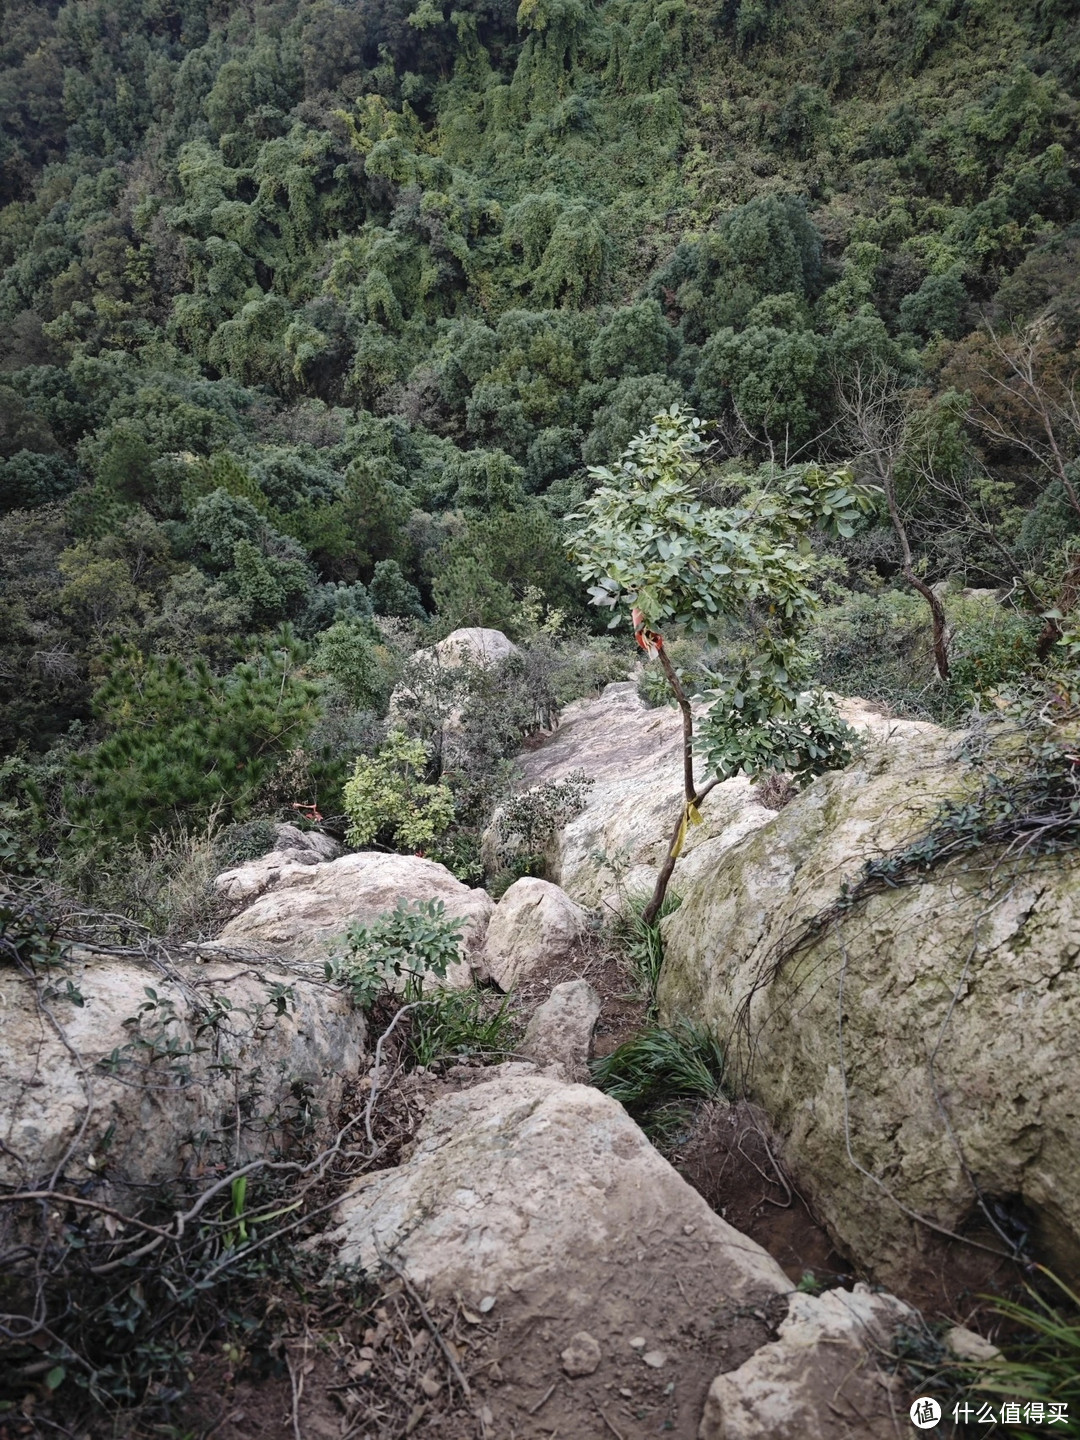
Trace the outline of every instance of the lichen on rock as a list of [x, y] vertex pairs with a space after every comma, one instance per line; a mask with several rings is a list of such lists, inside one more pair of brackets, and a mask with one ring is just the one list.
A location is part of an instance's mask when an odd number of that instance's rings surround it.
[[[1035, 1217], [1044, 1254], [1065, 1273], [1076, 1275], [1080, 1258], [1080, 1126], [1075, 1099], [1080, 1083], [1074, 1038], [1080, 1018], [1080, 873], [1075, 855], [1004, 862], [992, 852], [918, 876], [918, 883], [881, 887], [848, 909], [835, 905], [866, 864], [924, 834], [944, 800], [964, 793], [971, 781], [957, 755], [960, 737], [927, 725], [906, 725], [878, 737], [852, 767], [820, 778], [762, 829], [728, 851], [712, 874], [685, 888], [683, 907], [664, 924], [666, 958], [659, 989], [662, 1015], [707, 1020], [730, 1052], [729, 1072], [764, 1109], [783, 1143], [785, 1158], [840, 1245], [885, 1281], [898, 1287], [928, 1249], [984, 1212], [980, 1201], [1022, 1202]], [[807, 920], [825, 915], [833, 919], [807, 931]]]

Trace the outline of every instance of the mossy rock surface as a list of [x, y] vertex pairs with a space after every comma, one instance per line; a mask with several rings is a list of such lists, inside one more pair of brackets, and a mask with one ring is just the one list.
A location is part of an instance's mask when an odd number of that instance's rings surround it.
[[863, 757], [846, 771], [825, 776], [685, 887], [683, 906], [664, 923], [666, 958], [659, 989], [663, 1020], [687, 1016], [710, 1023], [729, 1050], [729, 1073], [763, 1106], [782, 1141], [786, 1160], [840, 1246], [883, 1281], [901, 1289], [916, 1257], [978, 1218], [979, 1196], [1034, 1219], [1034, 1244], [1041, 1257], [1074, 1279], [1080, 1268], [1080, 1066], [1075, 1039], [1080, 1018], [1080, 857], [1066, 855], [1008, 863], [986, 852], [929, 872], [914, 883], [872, 894], [788, 953], [809, 918], [827, 909], [869, 860], [899, 848], [926, 830], [943, 800], [963, 794], [970, 780], [958, 753], [961, 737], [926, 725], [905, 725], [871, 743]]

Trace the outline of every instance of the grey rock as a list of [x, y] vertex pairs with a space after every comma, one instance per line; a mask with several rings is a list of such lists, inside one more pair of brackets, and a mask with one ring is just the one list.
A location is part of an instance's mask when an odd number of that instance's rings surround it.
[[[704, 1440], [814, 1437], [823, 1431], [736, 1427], [739, 1415], [807, 1416], [795, 1402], [805, 1395], [819, 1404], [832, 1440], [866, 1440], [879, 1434], [878, 1421], [900, 1403], [892, 1377], [878, 1373], [873, 1347], [888, 1345], [892, 1323], [911, 1312], [888, 1296], [793, 1296], [790, 1306], [797, 1321], [784, 1344], [768, 1341], [764, 1306], [782, 1305], [792, 1286], [764, 1249], [723, 1221], [654, 1149], [618, 1103], [593, 1088], [517, 1072], [437, 1100], [419, 1127], [412, 1150], [399, 1168], [363, 1176], [341, 1202], [329, 1241], [339, 1260], [375, 1274], [386, 1257], [433, 1299], [498, 1292], [501, 1336], [514, 1366], [526, 1367], [541, 1392], [565, 1373], [548, 1327], [556, 1314], [573, 1336], [631, 1336], [630, 1346], [647, 1349], [641, 1331], [654, 1336], [680, 1385], [684, 1436], [697, 1423], [711, 1384]], [[730, 1376], [704, 1370], [696, 1325], [704, 1314], [726, 1327]], [[850, 1420], [823, 1402], [826, 1376], [829, 1388], [866, 1401], [863, 1414]], [[505, 1434], [521, 1417], [512, 1397], [490, 1394], [496, 1433]], [[589, 1395], [589, 1372], [581, 1369], [576, 1383]]]
[[[525, 789], [583, 770], [595, 782], [586, 797], [585, 808], [552, 839], [548, 860], [552, 877], [573, 899], [585, 905], [620, 909], [627, 890], [650, 889], [667, 849], [673, 822], [682, 799], [681, 718], [674, 708], [649, 709], [638, 696], [634, 682], [610, 683], [599, 697], [574, 702], [562, 712], [557, 730], [517, 761]], [[702, 805], [703, 825], [690, 828], [679, 866], [680, 882], [690, 873], [708, 872], [724, 849], [772, 818], [774, 813], [757, 802], [750, 782], [741, 775], [716, 788]], [[616, 886], [614, 873], [597, 869], [593, 856], [597, 852], [625, 855], [630, 866], [622, 887]], [[485, 854], [493, 847], [489, 833]]]
[[[726, 1295], [748, 1302], [788, 1291], [788, 1280], [767, 1253], [724, 1222], [655, 1150], [619, 1104], [595, 1089], [534, 1074], [509, 1074], [435, 1101], [420, 1126], [412, 1152], [404, 1165], [364, 1176], [340, 1205], [333, 1239], [342, 1260], [377, 1272], [382, 1254], [391, 1254], [416, 1285], [428, 1288], [434, 1296], [528, 1291], [538, 1298], [548, 1295], [568, 1319], [601, 1314], [610, 1281], [633, 1270], [647, 1305], [649, 1290], [674, 1288], [677, 1274], [692, 1293], [722, 1270]], [[665, 1236], [676, 1236], [682, 1221], [691, 1219], [699, 1229], [692, 1242], [679, 1235], [676, 1254], [667, 1243], [654, 1243], [639, 1260], [639, 1233], [655, 1235], [658, 1215], [663, 1215]], [[596, 1322], [582, 1328], [606, 1334], [611, 1326]]]
[[[293, 1086], [300, 1081], [315, 1093], [317, 1129], [325, 1133], [340, 1102], [343, 1085], [359, 1071], [365, 1052], [365, 1024], [342, 994], [289, 973], [220, 962], [175, 970], [171, 979], [146, 963], [80, 951], [63, 974], [83, 997], [82, 1006], [57, 998], [48, 1005], [64, 1035], [63, 1041], [37, 1004], [33, 986], [15, 970], [0, 973], [0, 1182], [23, 1185], [45, 1179], [60, 1162], [69, 1181], [101, 1176], [123, 1205], [127, 1184], [148, 1185], [175, 1177], [197, 1165], [244, 1163], [287, 1143], [283, 1124], [296, 1109]], [[220, 1027], [197, 1031], [204, 1016], [198, 1005], [219, 997], [231, 1005]], [[272, 986], [290, 987], [292, 1002], [281, 1015], [269, 1001]], [[167, 1042], [176, 1058], [153, 1053]], [[148, 988], [158, 997], [149, 1009]]]
[[561, 1353], [562, 1368], [569, 1377], [578, 1377], [593, 1374], [599, 1366], [602, 1356], [601, 1347], [595, 1338], [587, 1331], [580, 1331], [572, 1336], [567, 1346]]
[[484, 963], [489, 976], [504, 990], [510, 990], [543, 963], [562, 960], [574, 953], [587, 933], [587, 914], [557, 886], [543, 879], [525, 876], [509, 886], [492, 913], [485, 940]]
[[658, 989], [662, 1020], [690, 1017], [731, 1038], [729, 1065], [747, 1078], [748, 1098], [763, 1108], [787, 1164], [839, 1244], [884, 1283], [902, 1290], [916, 1265], [934, 1265], [933, 1235], [901, 1208], [955, 1233], [978, 1204], [971, 1176], [991, 1195], [1020, 1197], [1037, 1220], [1037, 1241], [1051, 1264], [1066, 1276], [1080, 1276], [1080, 1052], [1080, 856], [1067, 854], [1026, 861], [1013, 872], [955, 864], [931, 870], [916, 883], [871, 893], [839, 924], [822, 926], [777, 965], [787, 943], [838, 898], [842, 882], [856, 882], [867, 860], [902, 847], [924, 833], [944, 800], [966, 793], [970, 781], [955, 755], [963, 737], [927, 724], [878, 719], [864, 754], [845, 770], [820, 777], [760, 830], [726, 852], [712, 874], [679, 884], [684, 903], [664, 924], [665, 962]]
[[555, 986], [549, 997], [533, 1014], [528, 1023], [520, 1049], [523, 1055], [541, 1067], [556, 1066], [563, 1078], [574, 1080], [587, 1078], [587, 1062], [589, 1058], [593, 1033], [601, 1008], [600, 997], [587, 981], [580, 979]]
[[964, 1326], [954, 1326], [944, 1334], [943, 1341], [946, 1349], [956, 1358], [962, 1361], [977, 1364], [988, 1364], [1003, 1360], [1002, 1352], [988, 1340]]
[[896, 1440], [896, 1412], [906, 1408], [895, 1378], [875, 1362], [875, 1352], [888, 1353], [896, 1327], [915, 1314], [894, 1296], [872, 1293], [861, 1283], [851, 1292], [832, 1290], [817, 1298], [795, 1292], [775, 1342], [765, 1345], [734, 1371], [717, 1376], [710, 1388], [697, 1440], [833, 1440], [846, 1435], [855, 1440]]
[[500, 630], [481, 627], [462, 627], [452, 632], [433, 647], [434, 653], [444, 666], [454, 666], [469, 662], [487, 667], [519, 653], [518, 647]]
[[295, 864], [282, 866], [270, 885], [223, 927], [218, 939], [234, 947], [294, 960], [318, 960], [334, 949], [350, 922], [371, 923], [380, 913], [394, 909], [399, 900], [442, 900], [447, 915], [462, 920], [462, 962], [449, 968], [446, 985], [458, 988], [472, 984], [470, 963], [482, 946], [494, 902], [484, 890], [468, 888], [439, 863], [417, 856], [362, 852], [317, 865]]

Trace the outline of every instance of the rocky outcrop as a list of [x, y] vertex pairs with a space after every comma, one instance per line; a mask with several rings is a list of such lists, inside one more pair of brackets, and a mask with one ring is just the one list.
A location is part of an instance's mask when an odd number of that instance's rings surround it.
[[[518, 760], [523, 789], [583, 771], [593, 782], [582, 811], [555, 836], [548, 855], [551, 877], [583, 905], [619, 909], [628, 894], [649, 894], [668, 848], [672, 827], [682, 801], [681, 718], [675, 707], [648, 708], [640, 698], [634, 682], [609, 683], [600, 697], [575, 702], [563, 712], [558, 729]], [[776, 811], [761, 801], [757, 788], [741, 774], [716, 787], [701, 805], [702, 825], [690, 826], [671, 888], [680, 895], [713, 873], [727, 851], [774, 818]], [[888, 720], [874, 705], [858, 699], [840, 700], [841, 715], [859, 732], [876, 741], [889, 734], [916, 735], [935, 728], [914, 722]], [[606, 856], [607, 864], [598, 865], [597, 856]]]
[[341, 854], [341, 845], [330, 836], [320, 831], [303, 831], [289, 823], [276, 826], [275, 849], [262, 856], [233, 867], [217, 876], [213, 886], [228, 901], [246, 901], [279, 884], [283, 877], [297, 870], [332, 860]]
[[289, 974], [232, 963], [195, 965], [163, 975], [158, 967], [82, 951], [36, 986], [16, 971], [0, 973], [0, 1181], [19, 1186], [41, 1182], [60, 1170], [70, 1183], [103, 1180], [122, 1200], [125, 1186], [144, 1186], [220, 1164], [233, 1166], [287, 1145], [291, 1130], [326, 1129], [335, 1114], [346, 1079], [357, 1074], [364, 1055], [364, 1022], [340, 993]]
[[588, 1079], [587, 1063], [590, 1056], [592, 1037], [601, 1009], [600, 997], [584, 978], [556, 985], [548, 998], [530, 1017], [520, 1048], [521, 1054], [542, 1068], [554, 1067], [561, 1078], [584, 1081]]
[[[440, 864], [421, 857], [361, 851], [323, 864], [282, 867], [261, 894], [224, 926], [218, 938], [225, 945], [292, 961], [325, 959], [351, 922], [371, 923], [381, 912], [394, 909], [400, 899], [411, 901], [442, 900], [447, 915], [461, 919], [463, 935], [462, 956], [467, 963], [479, 955], [494, 905], [486, 891], [468, 888]], [[459, 987], [471, 983], [470, 964], [450, 966], [446, 984]]]
[[[681, 800], [681, 719], [674, 708], [649, 709], [639, 697], [634, 682], [609, 683], [600, 697], [574, 702], [563, 711], [557, 731], [518, 759], [524, 789], [583, 770], [592, 781], [583, 811], [554, 837], [549, 861], [552, 878], [575, 900], [587, 906], [618, 907], [623, 892], [649, 892], [667, 849], [673, 821]], [[702, 806], [703, 825], [690, 829], [674, 887], [679, 890], [699, 873], [708, 873], [724, 849], [773, 817], [773, 812], [756, 801], [750, 781], [738, 776], [715, 789]], [[610, 858], [607, 866], [596, 865], [598, 853]]]
[[[517, 1063], [470, 1089], [438, 1099], [424, 1120], [410, 1155], [398, 1168], [363, 1177], [341, 1204], [332, 1243], [338, 1260], [375, 1272], [389, 1262], [434, 1299], [454, 1296], [493, 1311], [500, 1324], [496, 1361], [506, 1383], [489, 1392], [494, 1432], [530, 1439], [556, 1429], [579, 1440], [599, 1440], [610, 1432], [606, 1406], [625, 1440], [654, 1435], [665, 1415], [677, 1436], [695, 1435], [716, 1372], [735, 1372], [771, 1341], [774, 1325], [788, 1310], [789, 1281], [765, 1251], [723, 1221], [656, 1151], [618, 1104], [591, 1087], [558, 1082]], [[797, 1393], [816, 1405], [822, 1397], [807, 1377], [837, 1327], [834, 1302], [802, 1296], [796, 1313], [806, 1334], [820, 1314], [821, 1344], [807, 1343], [801, 1370], [794, 1343], [784, 1353]], [[882, 1374], [876, 1405], [853, 1423], [833, 1410], [833, 1436], [857, 1438], [879, 1433], [859, 1426], [889, 1415], [891, 1379]], [[855, 1357], [868, 1374], [876, 1369], [869, 1346]]]
[[976, 1191], [1007, 1206], [1019, 1199], [1036, 1220], [1043, 1254], [1068, 1275], [1080, 1272], [1080, 1065], [1074, 1040], [1080, 1021], [1080, 870], [1075, 856], [1005, 865], [997, 856], [936, 868], [838, 910], [834, 920], [806, 933], [803, 922], [831, 907], [869, 858], [894, 850], [924, 831], [942, 800], [965, 785], [957, 736], [926, 725], [891, 726], [849, 769], [822, 777], [754, 834], [724, 853], [712, 873], [685, 887], [683, 907], [664, 923], [666, 959], [658, 991], [664, 1020], [684, 1015], [708, 1022], [729, 1052], [729, 1072], [763, 1108], [782, 1142], [785, 1161], [842, 1248], [897, 1289], [917, 1265], [932, 1264], [940, 1230], [955, 1232], [979, 1214]]
[[510, 990], [543, 963], [563, 961], [578, 949], [588, 931], [587, 914], [556, 885], [538, 878], [524, 877], [510, 885], [491, 914], [484, 947], [484, 964], [489, 975], [504, 991]]
[[891, 1399], [892, 1379], [870, 1359], [874, 1348], [887, 1355], [897, 1326], [914, 1319], [914, 1312], [890, 1294], [875, 1294], [859, 1283], [852, 1292], [832, 1290], [817, 1298], [795, 1293], [775, 1341], [762, 1347], [736, 1370], [717, 1376], [709, 1390], [698, 1440], [829, 1440], [846, 1431], [865, 1440], [896, 1440], [897, 1422]]

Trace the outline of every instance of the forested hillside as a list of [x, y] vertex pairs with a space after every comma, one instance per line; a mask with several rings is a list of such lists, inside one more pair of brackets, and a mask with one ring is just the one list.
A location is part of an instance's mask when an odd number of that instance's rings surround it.
[[[1059, 671], [1080, 646], [1067, 617], [1080, 590], [1080, 413], [1075, 388], [1080, 319], [1080, 34], [1068, 0], [829, 0], [605, 0], [466, 0], [452, 12], [431, 0], [233, 4], [226, 0], [4, 0], [0, 41], [0, 570], [0, 772], [8, 848], [58, 857], [72, 880], [105, 900], [154, 845], [160, 866], [194, 835], [315, 807], [332, 816], [358, 755], [407, 776], [426, 763], [384, 750], [387, 704], [417, 648], [464, 624], [498, 627], [525, 646], [516, 671], [471, 705], [472, 762], [446, 775], [457, 817], [439, 855], [463, 874], [507, 755], [559, 703], [627, 670], [628, 632], [607, 639], [566, 551], [565, 521], [636, 432], [677, 401], [714, 425], [702, 493], [721, 494], [728, 474], [848, 465], [885, 496], [868, 525], [826, 543], [813, 662], [824, 685], [953, 723], [1009, 686]], [[948, 663], [934, 665], [930, 597], [944, 610]], [[686, 642], [685, 667], [723, 663]]]

